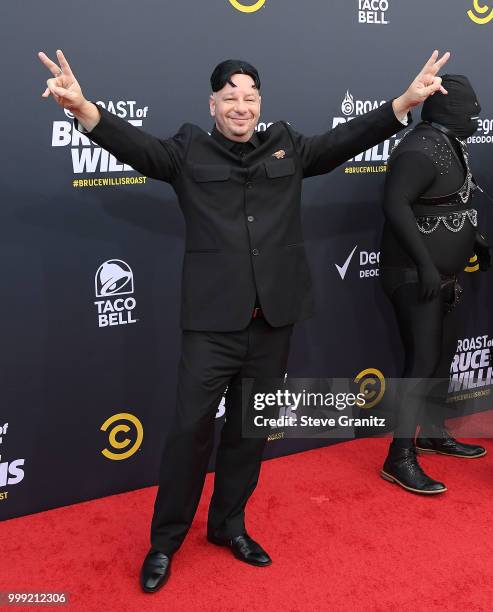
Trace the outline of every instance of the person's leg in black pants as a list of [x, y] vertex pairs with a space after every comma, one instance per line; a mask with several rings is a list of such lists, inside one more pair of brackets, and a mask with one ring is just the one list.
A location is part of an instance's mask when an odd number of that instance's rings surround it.
[[[428, 409], [422, 413], [419, 423], [419, 432], [416, 441], [416, 446], [419, 452], [435, 453], [464, 458], [479, 458], [487, 454], [485, 447], [475, 444], [469, 444], [461, 442], [452, 437], [447, 430], [445, 423], [450, 410], [447, 410], [447, 400], [451, 364], [457, 347], [457, 341], [463, 332], [464, 321], [467, 315], [465, 302], [459, 302], [444, 316], [441, 354], [439, 363], [435, 371], [434, 376], [437, 380]], [[453, 304], [454, 294], [447, 296], [449, 302]]]
[[[235, 394], [240, 373], [244, 376], [268, 376], [273, 371], [271, 363], [281, 363], [280, 352], [285, 365], [287, 357], [291, 328], [271, 328], [262, 318], [252, 321], [246, 329], [238, 332], [202, 332], [184, 331], [182, 339], [182, 355], [179, 368], [176, 415], [162, 457], [159, 484], [151, 527], [151, 547], [170, 556], [179, 548], [191, 525], [202, 491], [213, 443], [215, 414], [225, 388], [232, 382], [233, 386], [227, 402], [225, 432], [222, 436], [217, 462], [219, 470], [213, 507], [217, 509], [218, 527], [230, 530], [224, 535], [231, 535], [231, 529], [243, 528], [243, 508], [256, 484], [264, 440], [241, 440], [241, 402], [231, 401]], [[234, 477], [225, 462], [240, 467]], [[248, 364], [249, 370], [242, 369]]]
[[418, 283], [406, 283], [397, 288], [391, 296], [403, 345], [405, 358], [404, 368], [398, 396], [395, 414], [394, 437], [381, 473], [382, 477], [398, 484], [409, 491], [430, 494], [446, 491], [445, 485], [427, 476], [421, 468], [417, 460], [414, 440], [417, 426], [423, 412], [426, 408], [425, 399], [430, 390], [431, 379], [439, 365], [443, 338], [443, 324], [451, 286], [444, 286], [436, 298], [427, 301], [421, 300]]
[[[411, 394], [416, 398], [423, 395], [427, 386], [427, 381], [433, 376], [440, 362], [448, 288], [444, 287], [436, 298], [426, 301], [421, 299], [419, 293], [419, 285], [415, 283], [407, 283], [396, 289], [392, 296], [392, 300], [404, 349], [404, 364], [401, 387], [399, 395], [402, 402], [396, 407], [394, 437], [396, 445], [408, 448], [414, 446], [414, 437], [424, 404], [416, 399], [411, 400], [407, 399]], [[419, 386], [416, 379], [422, 381]]]
[[245, 505], [257, 485], [266, 438], [242, 437], [242, 379], [255, 379], [262, 386], [265, 379], [276, 379], [282, 382], [286, 369], [292, 325], [279, 328], [272, 328], [262, 319], [257, 319], [251, 325], [249, 331], [249, 347], [242, 367], [229, 385], [226, 397], [226, 420], [222, 430], [216, 461], [214, 493], [210, 504], [208, 522], [208, 533], [221, 537], [231, 537], [245, 533]]
[[156, 497], [151, 527], [151, 547], [171, 556], [180, 546], [192, 522], [202, 491], [214, 438], [214, 423], [218, 405], [230, 380], [240, 368], [245, 350], [244, 332], [206, 332], [182, 331], [182, 351], [178, 371], [176, 411], [162, 454], [159, 478], [159, 489]]

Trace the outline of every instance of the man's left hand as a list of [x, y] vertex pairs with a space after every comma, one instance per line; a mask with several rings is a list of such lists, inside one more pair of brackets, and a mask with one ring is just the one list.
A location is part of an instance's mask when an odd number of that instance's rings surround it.
[[429, 96], [434, 94], [439, 91], [445, 95], [448, 93], [442, 85], [442, 79], [436, 75], [438, 72], [448, 60], [450, 56], [449, 52], [444, 53], [444, 55], [438, 60], [439, 53], [436, 49], [404, 94], [393, 100], [393, 108], [397, 118], [405, 117], [410, 109], [425, 101]]

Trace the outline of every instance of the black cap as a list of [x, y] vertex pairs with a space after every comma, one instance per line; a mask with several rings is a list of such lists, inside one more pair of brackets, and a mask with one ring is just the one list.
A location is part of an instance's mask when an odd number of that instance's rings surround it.
[[254, 82], [256, 88], [260, 91], [260, 78], [257, 69], [252, 65], [245, 61], [239, 60], [228, 59], [217, 65], [212, 73], [210, 80], [212, 91], [216, 92], [220, 90], [228, 83], [234, 87], [234, 83], [230, 80], [232, 75], [237, 74], [245, 74], [251, 77]]

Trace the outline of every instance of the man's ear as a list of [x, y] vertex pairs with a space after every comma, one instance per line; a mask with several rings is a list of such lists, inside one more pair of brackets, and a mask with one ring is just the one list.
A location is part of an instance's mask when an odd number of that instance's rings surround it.
[[213, 117], [215, 117], [215, 110], [216, 102], [214, 94], [211, 94], [209, 98], [210, 114]]

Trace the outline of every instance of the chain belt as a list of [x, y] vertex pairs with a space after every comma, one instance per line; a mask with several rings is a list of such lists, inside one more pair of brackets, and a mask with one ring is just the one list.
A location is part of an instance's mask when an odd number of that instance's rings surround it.
[[453, 212], [446, 215], [432, 215], [416, 216], [416, 220], [419, 231], [424, 234], [430, 234], [436, 230], [441, 222], [450, 232], [459, 232], [463, 227], [467, 216], [473, 227], [477, 227], [477, 210], [472, 208], [464, 211]]

